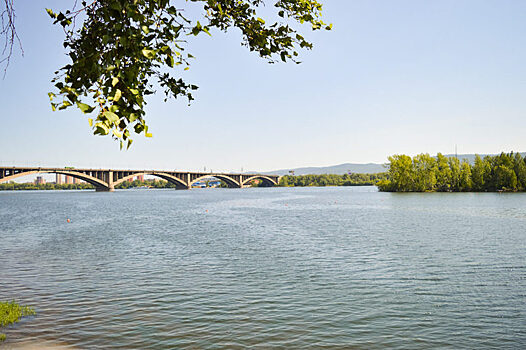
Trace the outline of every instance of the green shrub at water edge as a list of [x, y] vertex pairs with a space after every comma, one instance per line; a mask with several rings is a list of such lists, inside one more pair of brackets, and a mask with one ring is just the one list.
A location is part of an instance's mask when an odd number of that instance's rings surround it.
[[[23, 317], [26, 316], [36, 315], [34, 309], [28, 306], [22, 306], [13, 301], [10, 302], [0, 302], [0, 327], [4, 327], [17, 322]], [[6, 334], [0, 334], [0, 342], [3, 342], [6, 338]]]

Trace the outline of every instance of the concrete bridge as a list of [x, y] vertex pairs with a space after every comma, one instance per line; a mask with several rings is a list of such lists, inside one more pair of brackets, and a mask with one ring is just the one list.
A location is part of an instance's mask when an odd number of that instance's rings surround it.
[[0, 167], [0, 183], [12, 180], [19, 177], [32, 174], [45, 173], [51, 173], [65, 175], [80, 179], [95, 186], [96, 191], [114, 191], [115, 187], [121, 183], [140, 175], [151, 175], [168, 181], [176, 185], [176, 189], [190, 189], [193, 184], [204, 178], [214, 177], [223, 181], [231, 188], [243, 188], [251, 181], [257, 179], [261, 180], [265, 186], [276, 186], [279, 181], [279, 176], [275, 175], [249, 174], [214, 173], [144, 170], [124, 170], [102, 169], [80, 169], [68, 167], [63, 168], [19, 167]]

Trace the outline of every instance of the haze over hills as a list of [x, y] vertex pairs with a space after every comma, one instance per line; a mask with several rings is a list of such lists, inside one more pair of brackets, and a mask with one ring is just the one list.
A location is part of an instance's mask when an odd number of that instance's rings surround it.
[[306, 167], [290, 169], [283, 169], [264, 173], [268, 174], [285, 175], [289, 175], [289, 171], [294, 171], [294, 175], [307, 175], [311, 174], [315, 175], [328, 174], [336, 174], [341, 175], [349, 173], [375, 173], [384, 172], [387, 170], [383, 164], [367, 163], [368, 164], [344, 163], [344, 164], [322, 167]]
[[[385, 164], [369, 163], [364, 164], [354, 163], [346, 163], [338, 165], [321, 167], [306, 167], [287, 169], [282, 169], [273, 171], [265, 172], [262, 174], [289, 175], [292, 170], [295, 175], [310, 175], [333, 174], [342, 175], [350, 172], [353, 173], [379, 173], [389, 171]], [[457, 156], [459, 160], [467, 159], [473, 165], [476, 155], [477, 154], [458, 154]], [[446, 154], [445, 157], [455, 157], [455, 154]], [[522, 157], [526, 157], [526, 152], [520, 152]], [[479, 154], [482, 158], [488, 154]], [[497, 154], [491, 154], [491, 156], [495, 156]]]

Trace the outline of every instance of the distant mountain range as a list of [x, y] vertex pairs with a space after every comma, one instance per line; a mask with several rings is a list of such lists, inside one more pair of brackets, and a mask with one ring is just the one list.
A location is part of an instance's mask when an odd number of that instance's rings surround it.
[[[344, 164], [322, 167], [307, 167], [288, 169], [284, 169], [267, 172], [262, 173], [264, 174], [287, 175], [293, 170], [295, 175], [310, 175], [333, 174], [342, 175], [350, 172], [353, 173], [379, 173], [388, 171], [388, 168], [384, 164], [370, 163], [365, 164], [351, 163], [344, 163]], [[457, 156], [460, 160], [467, 159], [472, 165], [474, 162], [476, 154], [458, 154]], [[454, 154], [446, 154], [445, 157], [454, 157]], [[526, 152], [520, 153], [522, 157], [526, 157]], [[481, 158], [487, 155], [485, 154], [480, 154]]]
[[388, 170], [381, 164], [370, 163], [366, 164], [346, 163], [345, 164], [323, 167], [308, 167], [289, 169], [283, 169], [274, 171], [266, 172], [266, 174], [284, 175], [288, 175], [290, 171], [294, 171], [294, 175], [307, 175], [311, 174], [315, 175], [328, 174], [335, 174], [342, 175], [350, 172], [353, 173], [375, 173], [384, 172]]

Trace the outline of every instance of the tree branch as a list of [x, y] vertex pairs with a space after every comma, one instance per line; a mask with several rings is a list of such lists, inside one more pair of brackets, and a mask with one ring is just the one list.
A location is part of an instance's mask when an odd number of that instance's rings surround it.
[[20, 39], [16, 31], [15, 22], [16, 16], [13, 4], [15, 0], [3, 0], [0, 15], [1, 26], [0, 29], [0, 44], [3, 40], [3, 45], [2, 52], [0, 56], [0, 65], [5, 64], [4, 71], [4, 77], [5, 77], [14, 49], [16, 43], [19, 47], [23, 57], [24, 53]]

